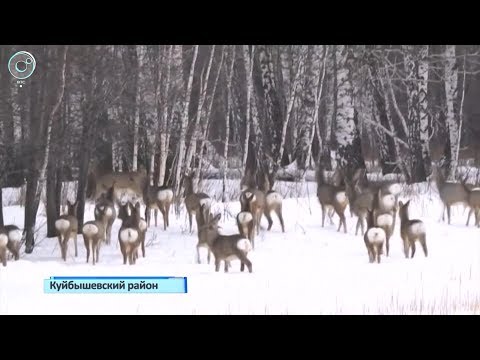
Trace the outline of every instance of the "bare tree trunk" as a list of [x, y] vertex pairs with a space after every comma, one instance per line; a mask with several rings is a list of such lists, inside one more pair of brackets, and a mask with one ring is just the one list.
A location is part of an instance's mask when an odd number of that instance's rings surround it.
[[252, 45], [251, 54], [248, 45], [243, 45], [243, 57], [245, 65], [245, 70], [247, 78], [246, 81], [247, 86], [246, 113], [246, 127], [245, 140], [243, 152], [242, 168], [245, 172], [248, 165], [247, 162], [249, 152], [250, 140], [250, 135], [251, 129], [250, 129], [252, 118], [252, 105], [253, 83], [253, 61], [255, 53], [255, 47], [256, 46]]
[[193, 127], [193, 131], [189, 143], [185, 163], [186, 167], [190, 167], [191, 162], [196, 150], [197, 141], [199, 140], [200, 136], [200, 123], [203, 117], [204, 113], [204, 104], [207, 96], [207, 92], [210, 75], [211, 70], [214, 57], [215, 49], [215, 45], [212, 45], [209, 61], [205, 73], [205, 77], [203, 77], [203, 71], [200, 80], [200, 94], [195, 121]]
[[357, 127], [357, 117], [354, 107], [354, 100], [353, 96], [354, 92], [352, 80], [353, 64], [353, 55], [348, 47], [343, 45], [337, 45], [336, 50], [337, 72], [337, 84], [338, 88], [337, 99], [336, 123], [337, 163], [339, 167], [345, 170], [347, 177], [351, 178], [354, 172], [359, 168], [365, 168], [358, 128]]
[[199, 166], [195, 169], [194, 183], [198, 186], [200, 176], [200, 172], [202, 168], [204, 151], [206, 140], [208, 138], [207, 133], [210, 125], [210, 121], [213, 104], [220, 75], [224, 60], [225, 50], [225, 46], [222, 46], [221, 51], [221, 58], [219, 63], [218, 68], [214, 81], [213, 87], [210, 98], [208, 100], [207, 108], [205, 113], [205, 117], [201, 123], [202, 128], [201, 131], [201, 136], [200, 138], [201, 142], [198, 162]]
[[189, 106], [191, 98], [192, 86], [195, 66], [198, 53], [198, 45], [194, 45], [194, 49], [192, 62], [190, 72], [186, 89], [185, 94], [185, 98], [181, 123], [179, 138], [177, 165], [175, 176], [175, 193], [178, 198], [180, 194], [180, 184], [182, 171], [184, 170], [184, 163], [186, 139], [186, 133], [189, 115]]
[[319, 143], [320, 150], [322, 147], [321, 135], [319, 131], [319, 123], [318, 119], [319, 115], [320, 100], [322, 96], [325, 77], [326, 71], [326, 62], [328, 51], [328, 45], [323, 45], [323, 53], [321, 61], [322, 63], [322, 70], [318, 72], [322, 74], [317, 77], [317, 83], [315, 89], [316, 93], [315, 96], [315, 100], [313, 120], [313, 124], [314, 124], [308, 144], [307, 156], [307, 160], [306, 162], [307, 166], [310, 166], [312, 158], [312, 146], [315, 133], [319, 134], [318, 135]]
[[458, 69], [456, 57], [456, 45], [446, 45], [445, 52], [445, 89], [447, 110], [446, 115], [446, 123], [447, 125], [449, 138], [450, 164], [447, 164], [448, 176], [448, 180], [455, 180], [455, 176], [458, 163], [458, 139], [460, 135], [459, 133], [458, 118], [458, 105], [457, 101], [458, 91]]
[[423, 58], [425, 51], [423, 45], [418, 53], [413, 45], [404, 46], [405, 54], [405, 65], [407, 73], [408, 105], [408, 135], [409, 133], [408, 141], [410, 152], [410, 183], [422, 182], [426, 181], [427, 175], [427, 165], [428, 149], [425, 151], [425, 144], [428, 148], [428, 118], [426, 112], [426, 82], [425, 78], [428, 71], [428, 65], [425, 70], [425, 65], [422, 60], [419, 61], [418, 56]]
[[166, 76], [163, 92], [162, 98], [163, 108], [161, 117], [160, 130], [160, 148], [159, 171], [158, 180], [157, 182], [159, 186], [164, 185], [165, 179], [167, 157], [168, 155], [168, 147], [167, 136], [168, 132], [167, 123], [169, 111], [169, 101], [168, 97], [170, 86], [172, 57], [174, 48], [177, 45], [169, 45], [166, 61], [166, 68], [165, 72]]
[[[228, 166], [228, 152], [230, 133], [230, 117], [232, 113], [233, 98], [232, 83], [235, 61], [236, 50], [236, 46], [234, 44], [232, 47], [231, 62], [228, 71], [226, 71], [227, 81], [227, 98], [225, 122], [225, 132], [223, 158], [222, 171], [223, 175], [222, 192], [222, 202], [226, 202], [226, 186]], [[225, 68], [227, 68], [227, 63], [225, 60]]]
[[419, 107], [420, 129], [420, 138], [422, 153], [423, 165], [427, 176], [431, 175], [431, 160], [429, 147], [430, 135], [430, 125], [428, 107], [428, 91], [429, 69], [429, 63], [428, 59], [429, 47], [428, 45], [422, 45], [419, 50], [419, 54], [418, 77], [420, 81], [418, 82], [419, 94]]
[[133, 152], [132, 167], [132, 171], [137, 171], [138, 165], [138, 159], [139, 137], [140, 113], [142, 108], [143, 96], [141, 89], [142, 78], [143, 64], [144, 58], [146, 51], [145, 46], [141, 45], [136, 45], [136, 55], [137, 67], [135, 70], [134, 82], [135, 92], [135, 112], [133, 142]]

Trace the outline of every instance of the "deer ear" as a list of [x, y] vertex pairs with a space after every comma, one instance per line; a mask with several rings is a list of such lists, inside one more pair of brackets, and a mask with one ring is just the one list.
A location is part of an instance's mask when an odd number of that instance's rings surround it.
[[410, 201], [412, 200], [407, 200], [409, 201], [405, 203], [405, 206], [409, 206], [410, 205]]
[[221, 219], [221, 215], [219, 212], [218, 215], [217, 213], [213, 219], [213, 221], [217, 222]]
[[399, 201], [399, 206], [402, 207], [404, 206], [404, 203], [401, 201]]

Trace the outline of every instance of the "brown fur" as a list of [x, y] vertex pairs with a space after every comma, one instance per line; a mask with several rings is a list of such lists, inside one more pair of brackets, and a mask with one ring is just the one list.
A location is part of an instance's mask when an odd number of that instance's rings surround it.
[[355, 235], [358, 235], [358, 230], [361, 229], [361, 234], [364, 235], [365, 234], [364, 223], [366, 222], [367, 210], [373, 208], [373, 204], [374, 196], [371, 191], [363, 191], [358, 184], [358, 181], [354, 182], [353, 184], [345, 178], [346, 192], [349, 202], [351, 212], [358, 217], [356, 228]]
[[164, 223], [164, 230], [166, 230], [169, 225], [169, 216], [170, 208], [173, 202], [173, 199], [159, 200], [158, 196], [161, 191], [169, 190], [173, 192], [170, 187], [162, 186], [154, 186], [148, 185], [144, 195], [144, 199], [146, 207], [145, 212], [145, 218], [147, 222], [147, 227], [150, 227], [151, 211], [154, 210], [155, 226], [156, 227], [158, 226], [157, 219], [158, 215], [158, 211], [160, 211], [163, 217]]
[[200, 254], [200, 248], [205, 248], [208, 250], [207, 261], [210, 265], [211, 255], [211, 251], [209, 245], [204, 238], [200, 237], [201, 233], [199, 229], [206, 225], [209, 220], [211, 219], [210, 208], [204, 205], [201, 205], [199, 210], [195, 213], [197, 225], [198, 229], [197, 230], [198, 241], [196, 246], [197, 254], [197, 263], [199, 264], [201, 263]]
[[148, 183], [148, 177], [145, 168], [141, 167], [137, 172], [113, 172], [111, 171], [103, 172], [96, 168], [91, 171], [89, 175], [89, 184], [87, 193], [87, 197], [95, 201], [100, 197], [103, 192], [111, 187], [115, 184], [115, 200], [117, 204], [120, 202], [122, 195], [128, 193], [134, 195], [139, 198], [143, 198], [143, 193], [145, 188]]
[[252, 272], [252, 264], [247, 256], [247, 252], [240, 250], [237, 246], [238, 240], [245, 239], [241, 234], [225, 235], [218, 234], [218, 225], [221, 215], [217, 214], [216, 216], [204, 225], [199, 228], [199, 232], [203, 242], [207, 242], [215, 258], [215, 271], [218, 272], [220, 268], [221, 261], [224, 261], [224, 271], [228, 273], [229, 264], [230, 260], [239, 259], [241, 263], [240, 270], [243, 272], [246, 265], [250, 273]]
[[[322, 227], [324, 227], [325, 217], [329, 209], [333, 209], [340, 219], [337, 231], [338, 233], [340, 230], [343, 223], [344, 233], [347, 233], [347, 228], [345, 212], [348, 202], [348, 198], [346, 195], [346, 189], [344, 185], [331, 184], [327, 183], [322, 168], [318, 168], [316, 173], [317, 187], [317, 197], [320, 203], [322, 210]], [[340, 201], [338, 197], [340, 193], [345, 193], [345, 197], [344, 201]], [[332, 214], [328, 213], [330, 220], [333, 224]], [[343, 182], [343, 178], [342, 176], [341, 182]]]
[[[118, 236], [120, 245], [120, 249], [123, 257], [123, 264], [127, 264], [127, 258], [130, 265], [134, 265], [138, 256], [138, 247], [142, 248], [143, 257], [145, 257], [145, 248], [144, 246], [146, 229], [142, 231], [141, 228], [141, 221], [146, 221], [140, 217], [140, 203], [137, 202], [135, 206], [134, 206], [129, 202], [120, 206], [118, 218], [122, 220], [122, 224], [119, 230]], [[126, 229], [131, 229], [136, 231], [138, 235], [137, 239], [132, 243], [121, 241], [121, 232]]]
[[[385, 241], [386, 249], [386, 256], [389, 257], [389, 241], [394, 232], [395, 227], [396, 223], [397, 207], [398, 206], [397, 201], [398, 197], [394, 196], [394, 205], [388, 204], [383, 200], [389, 195], [394, 195], [383, 191], [381, 187], [380, 187], [374, 197], [373, 204], [374, 209], [373, 210], [374, 222], [375, 226], [381, 227], [385, 231], [386, 237]], [[390, 215], [392, 218], [392, 224], [379, 224], [378, 220], [381, 215]]]
[[466, 189], [462, 182], [447, 182], [445, 177], [441, 169], [434, 167], [433, 170], [433, 178], [437, 186], [439, 192], [439, 196], [441, 200], [443, 205], [442, 214], [442, 221], [445, 221], [445, 210], [447, 211], [448, 223], [449, 225], [451, 221], [451, 206], [462, 204], [466, 207], [469, 207], [468, 200], [469, 194]]
[[415, 227], [422, 226], [424, 230], [424, 224], [421, 220], [415, 219], [409, 219], [409, 210], [410, 200], [404, 204], [400, 200], [399, 205], [400, 229], [400, 234], [403, 241], [404, 249], [404, 254], [407, 259], [409, 256], [409, 252], [410, 248], [412, 249], [410, 258], [413, 258], [415, 253], [415, 242], [419, 241], [422, 247], [424, 253], [426, 258], [428, 255], [428, 251], [426, 241], [426, 231], [415, 231]]
[[[211, 201], [210, 197], [206, 194], [201, 192], [195, 194], [193, 187], [193, 179], [194, 173], [187, 175], [186, 174], [184, 178], [185, 196], [185, 205], [187, 210], [189, 222], [189, 226], [190, 234], [192, 231], [192, 226], [193, 216], [199, 211], [201, 204], [201, 200], [207, 200]], [[198, 229], [198, 223], [197, 226]]]
[[[254, 218], [251, 212], [247, 211], [242, 211], [236, 216], [237, 225], [240, 235], [250, 240], [252, 244], [252, 247], [255, 248], [255, 225]], [[246, 214], [250, 214], [251, 218], [252, 216], [252, 221], [240, 221], [240, 217], [242, 213]]]
[[[107, 193], [103, 193], [99, 198], [96, 203], [94, 213], [95, 220], [99, 220], [103, 221], [103, 226], [105, 233], [105, 241], [108, 246], [111, 242], [111, 230], [114, 222], [117, 216], [115, 205], [115, 181], [111, 187], [107, 189]], [[107, 215], [107, 208], [111, 210], [111, 216]]]
[[8, 238], [8, 234], [4, 228], [0, 228], [0, 234], [4, 239], [6, 241], [5, 244], [0, 244], [0, 260], [3, 266], [6, 267], [7, 265], [7, 250]]
[[[92, 251], [92, 264], [95, 265], [95, 263], [99, 261], [99, 252], [102, 242], [105, 242], [106, 232], [105, 226], [106, 222], [106, 208], [101, 209], [97, 209], [95, 214], [96, 220], [87, 222], [83, 225], [82, 232], [86, 249], [86, 261], [88, 264], [90, 255], [90, 251]], [[86, 225], [94, 225], [98, 230], [98, 232], [94, 234], [90, 234], [86, 232]]]
[[372, 263], [376, 262], [379, 263], [381, 262], [381, 256], [383, 252], [383, 242], [372, 243], [368, 237], [368, 231], [371, 229], [376, 227], [375, 222], [374, 211], [367, 208], [366, 221], [367, 225], [367, 229], [364, 235], [364, 242], [366, 246], [369, 258], [369, 262]]
[[68, 213], [59, 217], [57, 221], [61, 219], [69, 221], [70, 225], [67, 229], [57, 230], [58, 234], [58, 239], [61, 251], [61, 256], [64, 261], [66, 261], [66, 258], [68, 246], [68, 242], [71, 237], [74, 241], [75, 253], [75, 257], [79, 256], [78, 255], [77, 238], [78, 226], [77, 213], [77, 209], [78, 201], [72, 204], [70, 201], [67, 201]]
[[15, 261], [19, 260], [20, 256], [20, 252], [21, 242], [19, 241], [15, 241], [9, 236], [10, 232], [15, 231], [20, 231], [20, 229], [15, 225], [5, 225], [4, 227], [0, 227], [0, 233], [2, 233], [6, 234], [8, 238], [7, 249], [12, 255]]

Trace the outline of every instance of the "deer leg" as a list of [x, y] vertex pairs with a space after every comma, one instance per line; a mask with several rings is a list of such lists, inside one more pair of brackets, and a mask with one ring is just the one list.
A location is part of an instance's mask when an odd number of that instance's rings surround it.
[[65, 262], [67, 253], [68, 242], [71, 236], [71, 231], [67, 231], [67, 232], [64, 236], [63, 240], [61, 244], [61, 250], [62, 258]]
[[216, 258], [215, 261], [215, 271], [218, 272], [219, 272], [220, 266], [220, 260]]
[[142, 234], [142, 240], [141, 245], [142, 253], [142, 257], [145, 257], [145, 238], [146, 234], [144, 234], [146, 233]]
[[7, 248], [12, 254], [15, 260], [19, 260], [19, 249], [16, 244], [15, 244], [12, 242], [8, 242], [7, 244]]
[[377, 247], [376, 249], [376, 253], [377, 263], [380, 264], [381, 262], [381, 248]]
[[446, 207], [444, 203], [442, 201], [442, 209], [441, 216], [439, 221], [443, 221], [444, 223], [445, 219], [445, 213]]
[[224, 260], [224, 272], [227, 273], [228, 273], [229, 266], [229, 262], [226, 260]]
[[7, 265], [7, 256], [6, 247], [2, 247], [4, 248], [0, 249], [0, 257], [2, 260], [2, 264], [5, 268]]
[[326, 210], [324, 205], [323, 204], [321, 205], [322, 211], [322, 227], [324, 227], [325, 218], [326, 214]]
[[166, 215], [164, 206], [163, 205], [160, 207], [160, 211], [162, 215], [164, 224], [164, 230], [166, 230], [167, 226], [167, 217]]
[[201, 264], [200, 253], [200, 246], [197, 244], [196, 248], [197, 252], [197, 264]]
[[79, 256], [78, 255], [77, 236], [78, 238], [77, 233], [78, 232], [74, 232], [72, 233], [73, 237], [75, 250], [75, 257]]
[[273, 220], [271, 216], [270, 209], [265, 209], [264, 212], [265, 217], [266, 217], [268, 222], [268, 226], [267, 231], [270, 231], [273, 224]]
[[405, 258], [407, 258], [408, 260], [409, 254], [409, 244], [408, 240], [403, 239], [405, 240], [403, 240], [404, 250], [404, 254]]
[[276, 213], [281, 225], [282, 231], [284, 234], [285, 230], [283, 216], [282, 211], [282, 207], [280, 204], [275, 210]]
[[469, 211], [467, 218], [466, 226], [469, 226], [469, 223], [471, 215], [473, 211], [472, 207]]
[[90, 262], [89, 261], [90, 254], [90, 250], [89, 241], [86, 239], [84, 239], [84, 242], [86, 250], [86, 263]]
[[389, 243], [390, 235], [387, 234], [386, 239], [386, 255], [388, 258], [389, 254]]
[[242, 261], [241, 260], [240, 271], [243, 272], [244, 272], [245, 267], [245, 263]]
[[192, 233], [192, 213], [190, 212], [188, 212], [189, 224], [190, 233]]
[[416, 248], [415, 242], [412, 242], [411, 245], [411, 254], [410, 258], [413, 258], [415, 254]]
[[334, 225], [333, 215], [334, 215], [335, 210], [332, 208], [331, 207], [328, 211], [328, 213], [330, 225]]
[[448, 205], [446, 207], [447, 209], [448, 223], [450, 226], [451, 218], [451, 207], [452, 206]]
[[428, 257], [428, 251], [426, 243], [426, 236], [427, 235], [424, 234], [420, 235], [419, 240], [423, 250], [425, 257]]
[[158, 213], [158, 209], [156, 209], [154, 210], [155, 222], [155, 227], [159, 226], [157, 224]]
[[166, 224], [166, 227], [169, 227], [169, 218], [170, 204], [167, 203], [165, 207]]
[[99, 260], [99, 252], [101, 244], [100, 241], [98, 244], [97, 242], [96, 249], [96, 261], [98, 264]]
[[358, 231], [360, 227], [361, 218], [360, 215], [357, 219], [356, 229], [355, 233], [356, 237], [358, 235]]
[[208, 248], [207, 260], [208, 264], [210, 264], [211, 258], [211, 251], [209, 247]]

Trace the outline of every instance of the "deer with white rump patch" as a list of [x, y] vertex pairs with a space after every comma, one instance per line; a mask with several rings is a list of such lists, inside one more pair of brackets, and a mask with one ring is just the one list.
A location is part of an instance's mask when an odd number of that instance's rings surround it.
[[19, 228], [15, 225], [5, 225], [4, 227], [0, 227], [0, 233], [7, 235], [8, 241], [6, 246], [8, 251], [13, 255], [14, 260], [19, 260], [20, 254], [20, 250], [22, 234]]
[[370, 209], [367, 209], [366, 218], [367, 226], [367, 230], [364, 235], [364, 240], [368, 253], [370, 264], [375, 262], [380, 263], [381, 261], [381, 256], [383, 252], [383, 246], [386, 240], [386, 234], [383, 228], [375, 226], [374, 211]]
[[426, 231], [425, 224], [421, 220], [409, 218], [409, 210], [410, 200], [404, 204], [404, 203], [400, 201], [399, 204], [400, 230], [400, 234], [403, 241], [404, 249], [404, 254], [407, 259], [409, 256], [409, 252], [410, 248], [412, 249], [410, 258], [413, 258], [415, 253], [415, 242], [419, 241], [422, 247], [425, 257], [429, 256], [426, 241]]
[[117, 216], [115, 205], [115, 182], [113, 182], [112, 187], [108, 188], [106, 193], [102, 193], [100, 197], [97, 201], [95, 207], [94, 214], [95, 220], [103, 221], [103, 228], [105, 232], [105, 241], [108, 246], [111, 242], [111, 230], [114, 222]]
[[[194, 174], [184, 175], [184, 183], [185, 193], [184, 191], [185, 199], [185, 204], [188, 214], [190, 234], [192, 231], [192, 223], [193, 217], [199, 210], [201, 205], [205, 205], [206, 208], [210, 209], [212, 200], [206, 193], [201, 192], [195, 193], [193, 187], [193, 178]], [[198, 223], [197, 226], [198, 229]]]
[[397, 205], [397, 201], [395, 195], [382, 191], [382, 188], [379, 188], [377, 193], [375, 194], [373, 202], [373, 207], [374, 225], [381, 228], [385, 231], [386, 237], [385, 241], [386, 249], [386, 256], [389, 257], [389, 240], [393, 234], [396, 222]]
[[352, 183], [345, 178], [346, 192], [348, 199], [350, 207], [351, 212], [358, 217], [356, 227], [355, 235], [357, 235], [360, 228], [363, 236], [365, 233], [364, 227], [364, 223], [366, 219], [368, 209], [373, 209], [373, 204], [374, 196], [371, 191], [367, 191], [363, 192], [358, 183], [358, 180]]
[[[333, 209], [335, 213], [339, 216], [340, 221], [338, 227], [337, 232], [340, 230], [343, 223], [344, 232], [347, 233], [345, 210], [349, 202], [346, 193], [346, 189], [344, 185], [330, 184], [326, 182], [323, 169], [319, 166], [316, 171], [317, 191], [317, 197], [320, 203], [322, 210], [322, 227], [324, 227], [325, 219], [327, 212], [331, 222], [333, 223], [332, 214], [331, 210]], [[337, 171], [336, 176], [340, 175]], [[340, 182], [344, 182], [342, 178]]]
[[95, 263], [99, 261], [99, 252], [102, 242], [106, 241], [105, 237], [106, 235], [105, 223], [105, 219], [107, 215], [108, 207], [95, 208], [95, 216], [96, 220], [86, 222], [82, 228], [82, 232], [86, 249], [86, 262], [89, 263], [90, 252], [92, 252], [92, 264], [95, 265]]
[[75, 257], [78, 257], [77, 236], [78, 229], [77, 210], [78, 200], [73, 204], [69, 201], [67, 201], [68, 213], [59, 217], [55, 222], [55, 227], [58, 233], [58, 239], [61, 251], [62, 260], [66, 261], [66, 258], [68, 246], [68, 242], [72, 237], [74, 241], [75, 253]]
[[170, 207], [173, 202], [174, 195], [173, 191], [170, 187], [164, 186], [156, 186], [148, 185], [145, 191], [144, 197], [144, 201], [146, 206], [145, 213], [145, 218], [147, 222], [147, 227], [150, 227], [151, 210], [154, 210], [155, 227], [159, 226], [157, 224], [158, 211], [160, 211], [162, 214], [164, 222], [164, 230], [166, 230], [169, 225], [169, 217]]
[[254, 217], [250, 211], [242, 211], [237, 214], [236, 221], [239, 232], [243, 237], [247, 238], [251, 241], [253, 250], [255, 247], [254, 239], [255, 237], [255, 228]]
[[219, 229], [218, 223], [221, 217], [221, 214], [217, 214], [211, 220], [207, 222], [199, 228], [199, 235], [203, 242], [207, 243], [215, 258], [215, 271], [218, 272], [220, 268], [221, 261], [224, 261], [224, 271], [228, 272], [229, 265], [230, 261], [238, 259], [241, 263], [240, 270], [243, 272], [246, 265], [250, 273], [252, 273], [252, 264], [247, 255], [252, 249], [251, 241], [239, 234], [225, 235], [219, 234], [218, 227]]
[[140, 214], [136, 211], [137, 209], [131, 206], [132, 205], [128, 202], [120, 205], [119, 214], [118, 218], [123, 221], [118, 233], [120, 248], [123, 258], [123, 263], [125, 266], [128, 258], [129, 265], [135, 264], [138, 252], [138, 248], [141, 242], [140, 225]]

